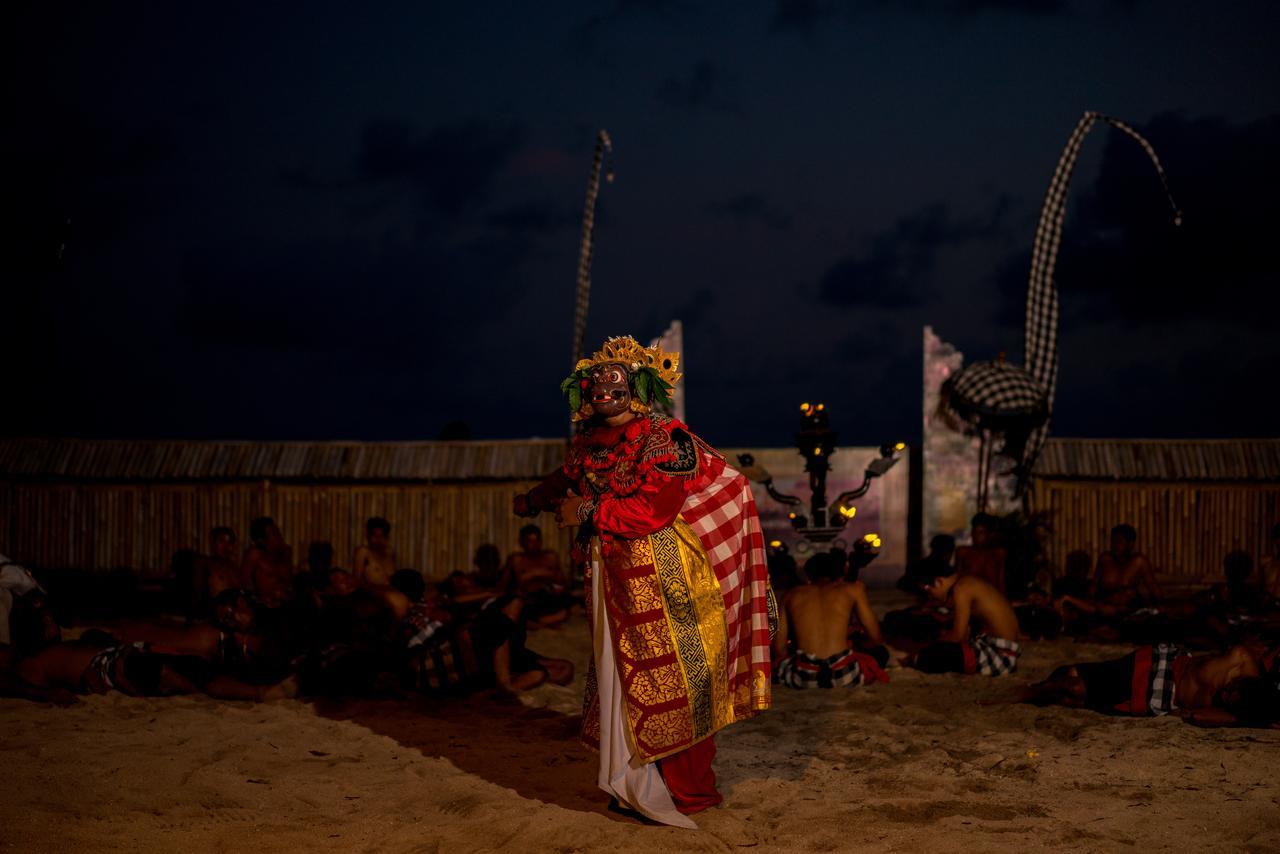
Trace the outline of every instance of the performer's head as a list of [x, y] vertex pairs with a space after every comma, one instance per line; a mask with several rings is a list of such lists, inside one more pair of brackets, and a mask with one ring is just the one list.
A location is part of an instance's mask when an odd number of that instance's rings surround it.
[[669, 394], [679, 378], [679, 354], [665, 352], [658, 346], [645, 348], [629, 336], [609, 338], [602, 348], [589, 358], [578, 362], [573, 373], [560, 386], [566, 395], [575, 421], [596, 417], [603, 420], [612, 419], [629, 413], [646, 414], [654, 401], [669, 405]]
[[521, 528], [519, 532], [519, 545], [523, 551], [533, 553], [542, 551], [542, 532], [539, 526], [532, 524], [528, 524]]
[[619, 363], [596, 365], [591, 371], [588, 401], [597, 416], [607, 419], [629, 411], [633, 397], [631, 390], [627, 367]]

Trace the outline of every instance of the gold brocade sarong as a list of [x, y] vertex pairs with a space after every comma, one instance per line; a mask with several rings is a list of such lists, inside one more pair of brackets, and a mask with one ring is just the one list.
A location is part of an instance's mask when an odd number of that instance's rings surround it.
[[[615, 540], [601, 547], [593, 545], [593, 563], [602, 573], [603, 603], [613, 641], [615, 659], [625, 699], [626, 730], [633, 757], [647, 763], [684, 750], [736, 720], [729, 684], [726, 623], [722, 592], [710, 562], [695, 531], [679, 516], [671, 526], [637, 540]], [[590, 745], [598, 745], [600, 720], [593, 663], [584, 700], [583, 738]]]

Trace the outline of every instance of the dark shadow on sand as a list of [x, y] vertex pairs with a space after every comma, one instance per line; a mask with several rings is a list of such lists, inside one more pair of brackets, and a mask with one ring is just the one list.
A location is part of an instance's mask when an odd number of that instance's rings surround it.
[[314, 708], [321, 717], [354, 723], [428, 756], [447, 759], [458, 768], [501, 787], [512, 789], [520, 796], [577, 811], [595, 813], [619, 821], [633, 821], [609, 810], [609, 797], [596, 786], [597, 756], [578, 739], [581, 716], [525, 707], [517, 701], [484, 695], [446, 700], [433, 699], [317, 701]]

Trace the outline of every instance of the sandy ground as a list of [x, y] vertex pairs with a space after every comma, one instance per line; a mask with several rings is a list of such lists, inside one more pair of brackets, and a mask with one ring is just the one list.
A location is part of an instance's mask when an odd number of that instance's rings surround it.
[[[773, 711], [721, 733], [717, 767], [726, 804], [699, 817], [700, 832], [648, 826], [608, 812], [606, 798], [594, 787], [595, 757], [576, 741], [581, 678], [570, 688], [542, 687], [517, 702], [358, 701], [330, 707], [290, 701], [256, 707], [189, 697], [157, 700], [98, 695], [66, 710], [0, 699], [0, 763], [5, 783], [0, 805], [0, 851], [251, 851], [650, 851], [1113, 851], [1280, 851], [1280, 731], [1199, 730], [1172, 719], [1115, 719], [1081, 711], [1010, 705], [979, 706], [978, 699], [1003, 697], [1062, 662], [1106, 657], [1126, 649], [1059, 642], [1030, 644], [1019, 675], [998, 679], [928, 676], [896, 668], [890, 685], [809, 693], [777, 689]], [[577, 619], [561, 630], [532, 635], [531, 646], [585, 663], [588, 644], [584, 621]]]

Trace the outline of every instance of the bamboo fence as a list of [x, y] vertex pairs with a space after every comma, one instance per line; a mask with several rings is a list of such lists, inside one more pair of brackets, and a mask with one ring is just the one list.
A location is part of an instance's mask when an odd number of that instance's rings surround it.
[[1109, 546], [1111, 527], [1121, 523], [1132, 524], [1138, 531], [1138, 546], [1162, 575], [1201, 579], [1221, 576], [1223, 557], [1238, 548], [1252, 555], [1257, 566], [1268, 549], [1268, 531], [1280, 518], [1280, 482], [1203, 483], [1117, 482], [1042, 479], [1037, 481], [1033, 500], [1036, 511], [1048, 511], [1053, 531], [1048, 544], [1050, 558], [1057, 567], [1063, 566], [1066, 554], [1075, 549], [1087, 550], [1094, 558]]
[[[209, 529], [223, 524], [234, 528], [244, 544], [250, 519], [262, 515], [272, 516], [294, 548], [295, 560], [302, 560], [311, 541], [328, 541], [334, 546], [336, 565], [349, 566], [354, 549], [363, 541], [365, 520], [380, 515], [392, 523], [392, 543], [401, 566], [417, 568], [430, 578], [442, 578], [453, 570], [470, 568], [476, 545], [493, 542], [504, 553], [515, 549], [519, 528], [530, 521], [512, 515], [511, 497], [535, 484], [534, 480], [491, 483], [423, 484], [275, 484], [271, 482], [192, 484], [85, 483], [0, 483], [0, 518], [7, 519], [1, 551], [19, 561], [40, 568], [104, 571], [125, 567], [147, 577], [165, 577], [175, 553], [183, 549], [207, 550]], [[546, 545], [567, 554], [568, 540], [546, 516], [534, 521], [542, 526]]]

